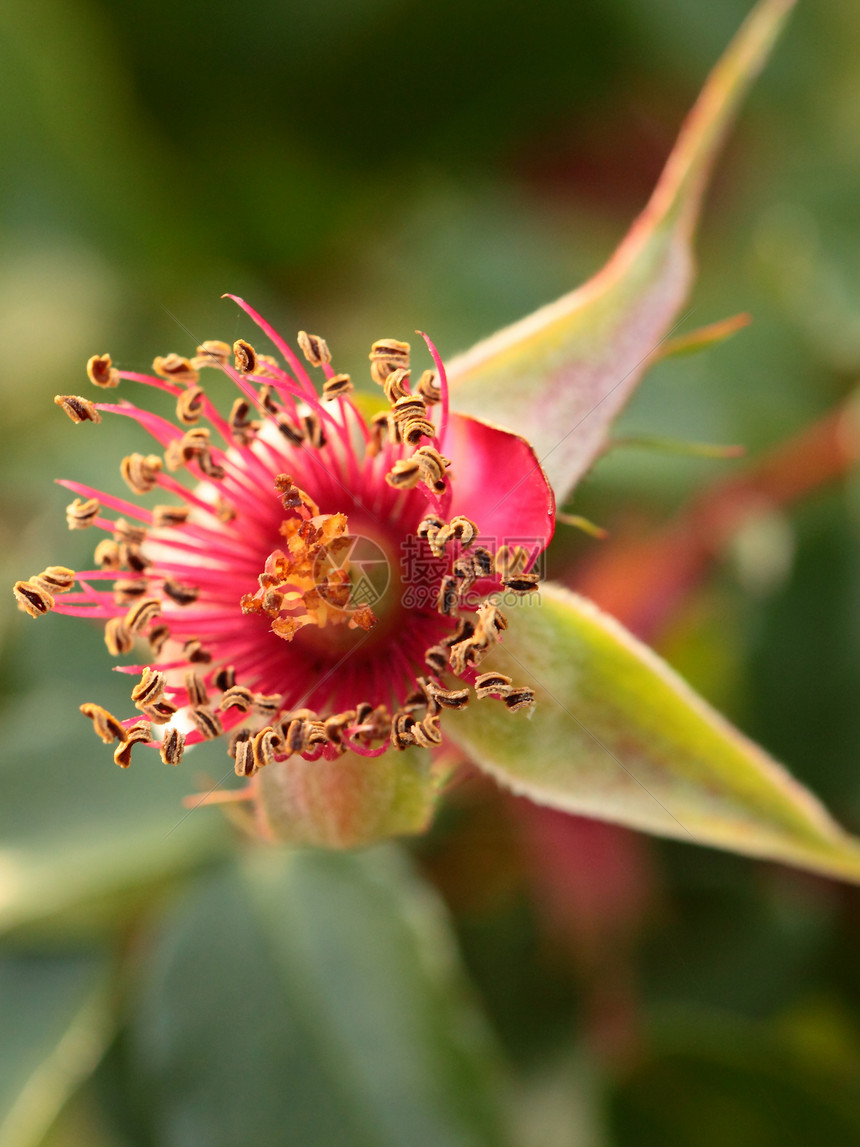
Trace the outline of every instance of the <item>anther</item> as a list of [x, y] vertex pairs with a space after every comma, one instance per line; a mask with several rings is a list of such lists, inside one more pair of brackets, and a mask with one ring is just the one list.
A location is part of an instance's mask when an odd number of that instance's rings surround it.
[[485, 547], [481, 546], [477, 546], [472, 550], [471, 555], [473, 566], [481, 577], [487, 577], [492, 574], [494, 567], [494, 561], [492, 553]]
[[114, 617], [106, 621], [104, 635], [105, 643], [110, 654], [115, 657], [124, 655], [132, 649], [134, 644], [134, 636], [125, 626], [122, 618]]
[[370, 435], [370, 441], [367, 448], [368, 453], [371, 457], [375, 457], [380, 451], [389, 428], [389, 413], [385, 410], [372, 416], [369, 427]]
[[254, 698], [253, 692], [247, 687], [234, 684], [223, 691], [223, 694], [219, 702], [219, 707], [223, 712], [234, 706], [242, 712], [247, 712], [251, 709]]
[[123, 742], [127, 739], [127, 731], [119, 719], [102, 707], [93, 703], [86, 703], [79, 706], [79, 711], [85, 716], [92, 720], [95, 732], [105, 744], [109, 744], [116, 740]]
[[468, 549], [477, 535], [477, 526], [473, 521], [463, 516], [455, 516], [448, 524], [441, 529], [436, 536], [434, 544], [441, 554], [444, 550], [447, 542], [453, 539], [459, 541], [463, 549]]
[[246, 736], [236, 741], [232, 755], [235, 759], [235, 772], [237, 776], [247, 778], [253, 776], [256, 771], [256, 764], [254, 758], [253, 748], [248, 730], [241, 730]]
[[533, 592], [538, 589], [539, 575], [535, 573], [521, 573], [516, 575], [502, 578], [501, 583], [504, 588], [518, 594], [525, 594]]
[[156, 616], [160, 615], [162, 607], [159, 599], [150, 597], [135, 603], [130, 606], [123, 620], [124, 625], [130, 633], [136, 635], [142, 633]]
[[291, 476], [286, 474], [280, 474], [275, 477], [274, 484], [276, 489], [281, 495], [281, 500], [283, 508], [288, 511], [300, 507], [304, 502], [304, 496], [302, 491], [294, 484]]
[[94, 563], [100, 568], [104, 570], [119, 570], [122, 564], [119, 545], [111, 539], [104, 539], [96, 546], [94, 554]]
[[211, 453], [207, 450], [199, 455], [197, 459], [197, 463], [202, 473], [208, 478], [215, 481], [220, 481], [224, 479], [226, 475], [226, 470], [212, 458]]
[[404, 395], [396, 400], [393, 407], [393, 414], [398, 424], [402, 425], [411, 419], [425, 417], [426, 409], [424, 402], [420, 397], [404, 393]]
[[[393, 407], [401, 399], [408, 396], [407, 384], [411, 373], [409, 369], [398, 368], [391, 371], [384, 380], [383, 387], [386, 399]], [[422, 413], [424, 409], [423, 401], [418, 413]]]
[[424, 687], [429, 699], [444, 708], [461, 709], [469, 703], [469, 692], [468, 688], [456, 690], [446, 690], [434, 682], [426, 681]]
[[430, 748], [441, 743], [442, 737], [438, 716], [428, 714], [419, 722], [412, 727], [411, 732], [416, 743], [421, 747]]
[[460, 580], [460, 591], [461, 595], [467, 593], [473, 586], [478, 579], [479, 572], [470, 554], [457, 559], [453, 564], [452, 569], [452, 574]]
[[165, 356], [157, 356], [153, 362], [153, 370], [155, 374], [170, 381], [183, 383], [196, 384], [199, 378], [197, 371], [188, 359], [175, 353], [171, 353]]
[[351, 393], [354, 388], [349, 374], [336, 374], [324, 382], [322, 396], [323, 400], [328, 401], [344, 397]]
[[86, 370], [88, 377], [93, 384], [104, 389], [117, 387], [120, 381], [119, 372], [113, 367], [111, 358], [109, 354], [91, 356], [87, 363]]
[[446, 488], [445, 473], [450, 461], [431, 445], [426, 444], [417, 449], [413, 457], [421, 467], [423, 480], [430, 489], [439, 494], [444, 493]]
[[305, 434], [305, 438], [313, 448], [319, 449], [326, 445], [326, 439], [320, 418], [316, 413], [312, 412], [305, 415], [302, 419], [302, 424]]
[[392, 746], [398, 750], [402, 750], [415, 743], [415, 739], [412, 729], [417, 724], [411, 713], [400, 710], [394, 714], [390, 735]]
[[496, 672], [490, 672], [479, 675], [475, 680], [474, 685], [477, 698], [482, 699], [492, 696], [504, 698], [508, 695], [511, 689], [512, 679], [504, 674]]
[[255, 712], [263, 718], [274, 719], [277, 715], [280, 709], [283, 698], [281, 694], [273, 694], [269, 695], [257, 693], [253, 695], [252, 706]]
[[150, 704], [143, 706], [139, 706], [145, 715], [153, 724], [162, 725], [169, 723], [175, 715], [177, 711], [177, 707], [164, 698], [162, 698]]
[[205, 340], [197, 349], [196, 355], [192, 362], [193, 369], [199, 370], [205, 367], [222, 368], [229, 362], [231, 351], [230, 345], [219, 340]]
[[78, 497], [66, 507], [66, 519], [69, 530], [90, 528], [99, 514], [102, 507], [95, 497], [84, 500]]
[[137, 722], [126, 730], [126, 739], [115, 748], [114, 755], [114, 761], [120, 768], [129, 768], [131, 759], [131, 751], [134, 744], [149, 742], [152, 736], [150, 723], [146, 722]]
[[271, 726], [266, 726], [253, 736], [250, 742], [255, 769], [258, 770], [274, 762], [278, 753], [283, 751], [284, 743], [277, 731]]
[[184, 733], [172, 726], [165, 733], [160, 746], [160, 755], [164, 764], [176, 766], [180, 763], [184, 752], [185, 738]]
[[29, 579], [30, 584], [34, 584], [51, 594], [59, 594], [69, 592], [72, 588], [76, 579], [75, 571], [63, 566], [50, 566]]
[[241, 339], [234, 341], [233, 346], [235, 369], [240, 373], [246, 374], [255, 372], [257, 364], [257, 356], [253, 347], [246, 340]]
[[143, 578], [138, 579], [120, 579], [115, 582], [113, 588], [114, 601], [119, 605], [128, 606], [148, 592], [148, 582]]
[[121, 566], [127, 566], [130, 571], [142, 573], [152, 564], [150, 559], [143, 555], [143, 554], [137, 545], [124, 543], [119, 546]]
[[214, 675], [213, 680], [213, 684], [216, 689], [220, 691], [225, 692], [235, 685], [235, 670], [233, 666], [222, 666]]
[[231, 732], [228, 739], [227, 751], [230, 758], [235, 758], [237, 754], [237, 749], [241, 744], [249, 742], [252, 734], [248, 728], [244, 727], [238, 727]]
[[459, 599], [459, 581], [454, 575], [444, 575], [441, 580], [438, 594], [437, 607], [438, 612], [445, 616], [451, 616], [457, 607]]
[[134, 453], [122, 459], [120, 466], [120, 472], [123, 479], [134, 493], [142, 495], [151, 491], [158, 484], [158, 475], [162, 469], [163, 463], [161, 458], [157, 455], [151, 455], [145, 456], [139, 453]]
[[385, 475], [385, 479], [387, 483], [396, 489], [410, 489], [416, 487], [421, 480], [421, 466], [412, 458], [406, 458], [395, 461], [391, 471]]
[[215, 514], [218, 520], [226, 524], [235, 520], [237, 516], [237, 512], [234, 506], [223, 498], [219, 496], [214, 503]]
[[[274, 415], [280, 410], [273, 394], [272, 387], [268, 384], [264, 384], [260, 389], [258, 393], [257, 402], [259, 407], [262, 412]], [[261, 355], [258, 358], [258, 362], [262, 362], [266, 357]]]
[[152, 627], [147, 637], [147, 640], [154, 656], [158, 657], [170, 635], [169, 625], [161, 623]]
[[509, 578], [522, 573], [528, 561], [528, 553], [524, 546], [515, 546], [503, 545], [496, 551], [495, 562], [495, 569], [501, 579]]
[[192, 707], [197, 708], [203, 707], [207, 705], [209, 699], [206, 687], [201, 677], [194, 670], [189, 670], [184, 673], [183, 682], [187, 695], [187, 704]]
[[450, 647], [449, 662], [452, 672], [457, 676], [462, 676], [468, 668], [477, 668], [491, 648], [491, 638], [487, 635], [479, 632], [472, 636]]
[[439, 644], [443, 647], [450, 648], [464, 640], [472, 636], [475, 632], [475, 624], [468, 618], [460, 618], [455, 631], [447, 637], [443, 638]]
[[62, 408], [71, 420], [75, 423], [81, 423], [87, 421], [98, 423], [102, 421], [101, 415], [92, 402], [80, 396], [70, 395], [56, 395], [53, 402]]
[[428, 516], [421, 521], [418, 526], [416, 532], [419, 537], [429, 540], [437, 534], [440, 529], [444, 526], [443, 520], [435, 516]]
[[159, 529], [177, 527], [185, 524], [190, 514], [190, 506], [179, 506], [157, 505], [152, 510], [154, 528]]
[[204, 400], [204, 391], [197, 385], [182, 392], [177, 398], [176, 408], [177, 418], [182, 424], [192, 425], [198, 422], [203, 410]]
[[506, 706], [511, 712], [515, 712], [525, 708], [533, 708], [535, 704], [535, 695], [534, 690], [523, 687], [518, 687], [511, 690], [504, 698], [504, 702]]
[[441, 398], [441, 391], [438, 385], [436, 372], [432, 370], [424, 370], [416, 385], [416, 393], [420, 395], [423, 400], [426, 404], [431, 405], [439, 402]]
[[195, 638], [191, 638], [184, 643], [182, 652], [184, 659], [191, 663], [209, 663], [212, 659], [212, 654], [203, 647], [199, 639]]
[[331, 362], [331, 355], [325, 340], [319, 336], [299, 330], [297, 338], [298, 344], [308, 362], [315, 368]]
[[413, 417], [399, 424], [400, 431], [403, 441], [412, 446], [417, 446], [423, 437], [435, 437], [436, 431], [434, 424], [425, 417]]
[[356, 714], [356, 710], [349, 710], [344, 712], [330, 716], [324, 723], [325, 731], [329, 741], [335, 745], [341, 745], [343, 742], [343, 734], [345, 729], [355, 721]]
[[294, 423], [292, 421], [287, 414], [282, 413], [276, 416], [276, 423], [278, 431], [293, 445], [301, 445], [304, 441], [304, 435], [303, 430]]
[[285, 745], [286, 751], [290, 754], [300, 753], [305, 748], [306, 738], [306, 733], [308, 722], [307, 718], [295, 718], [290, 721], [285, 733]]
[[147, 667], [143, 670], [140, 680], [131, 690], [131, 699], [137, 708], [143, 709], [145, 706], [153, 704], [160, 699], [164, 691], [166, 679], [163, 673]]
[[371, 376], [376, 383], [383, 385], [386, 378], [391, 371], [400, 368], [405, 369], [409, 368], [410, 344], [394, 339], [383, 339], [375, 341], [372, 345], [369, 357], [371, 365]]
[[129, 545], [138, 546], [142, 544], [146, 539], [147, 534], [146, 529], [136, 526], [132, 526], [123, 516], [114, 521], [113, 526], [113, 540], [118, 543], [125, 543]]
[[424, 656], [425, 664], [437, 675], [443, 673], [447, 667], [448, 659], [447, 650], [442, 645], [437, 645], [426, 649]]
[[270, 369], [280, 370], [280, 364], [277, 358], [271, 355], [258, 353], [257, 358], [258, 367], [256, 372], [266, 377], [272, 377], [265, 375], [260, 368], [264, 365]]
[[223, 733], [223, 727], [220, 719], [208, 706], [199, 707], [190, 709], [190, 716], [197, 729], [205, 739], [215, 739]]
[[232, 435], [241, 446], [247, 446], [254, 438], [260, 427], [260, 422], [250, 419], [250, 405], [244, 398], [237, 398], [233, 404], [229, 418], [229, 422]]
[[178, 605], [185, 606], [192, 604], [199, 598], [201, 588], [180, 583], [168, 578], [164, 580], [163, 587], [164, 592]]
[[492, 601], [486, 601], [477, 609], [478, 619], [478, 631], [493, 636], [500, 641], [498, 634], [507, 629], [508, 625], [507, 618]]

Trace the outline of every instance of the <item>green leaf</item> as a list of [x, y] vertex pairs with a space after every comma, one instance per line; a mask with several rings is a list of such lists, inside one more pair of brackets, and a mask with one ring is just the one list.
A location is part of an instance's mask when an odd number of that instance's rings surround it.
[[211, 878], [177, 909], [147, 964], [148, 974], [132, 1023], [133, 1071], [153, 1121], [153, 1141], [165, 1146], [293, 1143], [313, 1147], [347, 1144], [351, 1147], [484, 1147], [505, 1142], [496, 1108], [485, 1033], [464, 991], [443, 917], [429, 892], [416, 884], [393, 848], [361, 854], [258, 850], [246, 863]]
[[860, 883], [860, 843], [843, 833], [817, 800], [772, 759], [699, 698], [672, 669], [620, 625], [589, 602], [556, 586], [542, 586], [539, 605], [526, 601], [511, 610], [503, 644], [482, 664], [536, 690], [537, 704], [532, 722], [508, 712], [500, 701], [485, 700], [447, 718], [446, 733], [468, 751], [477, 763], [516, 791], [546, 805], [686, 841], [779, 860]]
[[611, 424], [627, 402], [683, 304], [693, 279], [692, 238], [709, 172], [735, 111], [771, 49], [794, 0], [763, 0], [751, 14], [712, 73], [685, 124], [650, 201], [607, 265], [585, 285], [498, 333], [449, 363], [448, 371], [455, 408], [517, 431], [532, 442], [561, 502], [602, 451]]
[[0, 1142], [5, 1147], [30, 1147], [40, 1142], [64, 1102], [97, 1065], [113, 1031], [107, 1008], [106, 964], [86, 957], [8, 956], [0, 960], [0, 1012], [4, 1037], [0, 1041]]

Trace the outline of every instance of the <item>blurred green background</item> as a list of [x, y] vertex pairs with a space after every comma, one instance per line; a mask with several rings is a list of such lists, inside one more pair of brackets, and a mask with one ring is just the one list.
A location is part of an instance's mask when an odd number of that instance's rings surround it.
[[[180, 797], [224, 768], [217, 754], [169, 776], [157, 762], [119, 775], [75, 710], [84, 698], [119, 706], [123, 682], [110, 674], [100, 633], [58, 616], [35, 624], [12, 608], [2, 618], [3, 753], [0, 810], [0, 1143], [5, 1147], [394, 1144], [620, 1147], [860, 1143], [860, 897], [855, 890], [800, 873], [537, 811], [469, 777], [452, 792], [427, 839], [350, 858], [254, 849], [216, 809], [181, 818]], [[287, 334], [303, 327], [326, 335], [339, 369], [363, 375], [369, 341], [427, 329], [445, 357], [570, 288], [600, 267], [648, 196], [685, 110], [749, 7], [747, 0], [581, 0], [580, 4], [393, 0], [181, 0], [123, 4], [85, 0], [6, 0], [0, 19], [0, 318], [5, 432], [0, 560], [8, 583], [52, 563], [80, 564], [92, 543], [66, 530], [55, 475], [120, 489], [117, 461], [141, 443], [133, 427], [111, 425], [107, 438], [73, 430], [52, 404], [53, 393], [82, 391], [86, 357], [108, 350], [127, 369], [146, 369], [155, 354], [251, 333], [221, 292], [243, 294]], [[852, 393], [860, 366], [860, 93], [856, 63], [860, 10], [852, 0], [804, 0], [749, 102], [718, 170], [698, 244], [701, 272], [682, 330], [749, 310], [755, 323], [711, 352], [658, 365], [626, 412], [620, 432], [747, 445], [749, 457], [725, 462], [629, 448], [614, 451], [578, 489], [574, 508], [611, 529], [605, 544], [563, 527], [550, 555], [554, 575], [578, 586], [628, 538], [656, 537], [690, 499], [824, 416]], [[802, 498], [752, 517], [649, 637], [700, 691], [783, 761], [856, 833], [860, 828], [860, 480], [837, 456]]]

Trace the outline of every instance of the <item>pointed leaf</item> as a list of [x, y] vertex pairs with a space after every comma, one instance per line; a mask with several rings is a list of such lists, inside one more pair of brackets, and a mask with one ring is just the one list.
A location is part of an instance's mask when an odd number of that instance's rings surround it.
[[447, 364], [454, 407], [517, 431], [532, 442], [561, 502], [602, 450], [610, 425], [626, 403], [685, 300], [693, 277], [691, 241], [710, 169], [734, 113], [775, 40], [794, 0], [761, 0], [712, 73], [685, 124], [648, 205], [607, 265], [585, 285], [493, 336]]
[[506, 1141], [495, 1105], [491, 1045], [466, 996], [444, 917], [432, 896], [413, 879], [398, 853], [385, 848], [361, 855], [268, 849], [202, 882], [178, 907], [147, 962], [144, 987], [132, 1020], [133, 1078], [139, 1082], [152, 1123], [151, 1141], [170, 1147], [194, 1143], [230, 1147], [239, 1143], [366, 1147], [489, 1147]]
[[691, 842], [779, 860], [860, 883], [860, 843], [844, 833], [816, 800], [777, 763], [716, 713], [659, 657], [591, 603], [559, 587], [542, 586], [540, 605], [526, 602], [510, 611], [504, 642], [481, 667], [500, 671], [536, 691], [537, 703], [532, 722], [507, 711], [501, 702], [486, 700], [449, 715], [445, 732], [470, 752], [476, 762], [507, 785], [539, 803]]

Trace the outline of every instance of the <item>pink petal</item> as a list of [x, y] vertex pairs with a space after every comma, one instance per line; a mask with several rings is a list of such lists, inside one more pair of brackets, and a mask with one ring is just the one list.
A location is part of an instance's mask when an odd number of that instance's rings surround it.
[[497, 539], [497, 546], [511, 540], [531, 539], [543, 550], [553, 536], [555, 522], [555, 499], [547, 478], [531, 445], [522, 437], [469, 416], [451, 412], [442, 452], [452, 461], [452, 497], [451, 516], [461, 514], [476, 522], [481, 536]]

